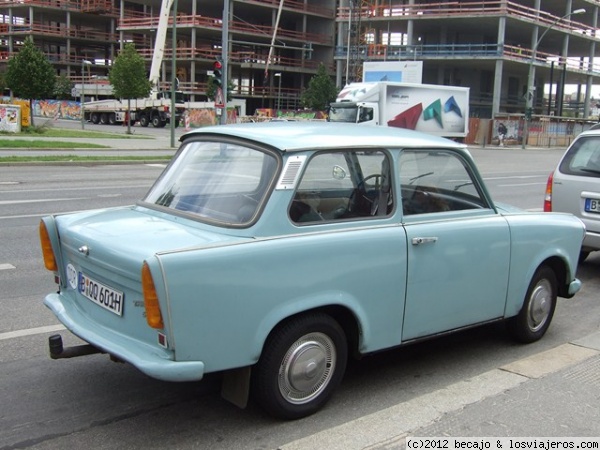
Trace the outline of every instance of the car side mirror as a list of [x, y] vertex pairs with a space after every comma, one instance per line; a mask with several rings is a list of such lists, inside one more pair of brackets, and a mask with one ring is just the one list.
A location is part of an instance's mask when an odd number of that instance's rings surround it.
[[332, 173], [332, 177], [337, 180], [341, 180], [345, 179], [347, 174], [346, 173], [345, 169], [340, 166], [336, 165], [333, 168]]

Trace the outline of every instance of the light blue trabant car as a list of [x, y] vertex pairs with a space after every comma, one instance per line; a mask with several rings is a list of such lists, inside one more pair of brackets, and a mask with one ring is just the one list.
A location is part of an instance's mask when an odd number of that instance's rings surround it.
[[201, 380], [206, 373], [223, 372], [223, 396], [241, 407], [251, 398], [275, 417], [293, 419], [312, 414], [325, 404], [343, 377], [348, 357], [375, 352], [492, 321], [505, 321], [511, 334], [521, 343], [541, 339], [551, 323], [558, 296], [570, 298], [581, 288], [574, 272], [585, 231], [581, 221], [570, 214], [529, 213], [493, 202], [465, 146], [447, 140], [400, 129], [325, 123], [271, 123], [208, 127], [184, 134], [179, 152], [143, 199], [137, 205], [45, 217], [39, 226], [45, 266], [55, 274], [59, 292], [47, 295], [44, 302], [70, 331], [91, 345], [63, 348], [60, 334], [50, 337], [50, 352], [55, 359], [100, 351], [130, 363], [151, 377], [172, 381]]

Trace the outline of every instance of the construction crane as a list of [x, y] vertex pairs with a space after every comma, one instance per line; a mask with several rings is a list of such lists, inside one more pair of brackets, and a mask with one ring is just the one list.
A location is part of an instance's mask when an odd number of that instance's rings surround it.
[[[131, 109], [129, 113], [125, 103], [118, 99], [104, 100], [85, 103], [84, 114], [84, 120], [89, 120], [93, 123], [111, 124], [122, 123], [128, 120], [132, 123], [138, 121], [142, 127], [146, 127], [150, 124], [157, 128], [163, 127], [172, 120], [173, 116], [171, 109], [171, 92], [160, 90], [159, 86], [161, 66], [164, 58], [167, 31], [169, 24], [169, 17], [174, 0], [162, 0], [160, 14], [149, 76], [149, 80], [151, 84], [151, 92], [148, 98], [131, 100]], [[175, 125], [177, 125], [185, 110], [185, 104], [182, 98], [177, 98], [174, 115]]]

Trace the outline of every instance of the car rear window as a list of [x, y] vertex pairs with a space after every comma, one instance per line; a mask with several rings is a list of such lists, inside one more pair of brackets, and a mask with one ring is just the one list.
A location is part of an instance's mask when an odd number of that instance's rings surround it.
[[600, 136], [590, 136], [581, 138], [575, 141], [568, 150], [559, 167], [560, 172], [567, 174], [591, 177], [600, 177]]
[[146, 196], [145, 203], [190, 215], [217, 224], [228, 226], [238, 226], [247, 225], [255, 219], [268, 192], [274, 181], [274, 177], [278, 169], [278, 161], [274, 154], [235, 143], [193, 140], [183, 145], [176, 159], [165, 171]]

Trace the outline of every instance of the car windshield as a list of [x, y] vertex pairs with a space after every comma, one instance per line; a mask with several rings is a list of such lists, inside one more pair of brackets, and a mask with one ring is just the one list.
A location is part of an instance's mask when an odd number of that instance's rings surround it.
[[278, 160], [275, 155], [258, 149], [230, 143], [207, 141], [191, 141], [183, 146], [175, 161], [167, 169], [151, 189], [143, 201], [146, 203], [188, 214], [207, 221], [225, 225], [247, 225], [256, 218], [261, 205], [271, 186], [278, 167]]
[[560, 166], [560, 171], [567, 174], [594, 177], [600, 177], [600, 136], [591, 136], [577, 140], [568, 151]]
[[358, 107], [354, 105], [350, 105], [346, 106], [332, 106], [329, 111], [329, 122], [348, 122], [352, 123], [356, 122]]

